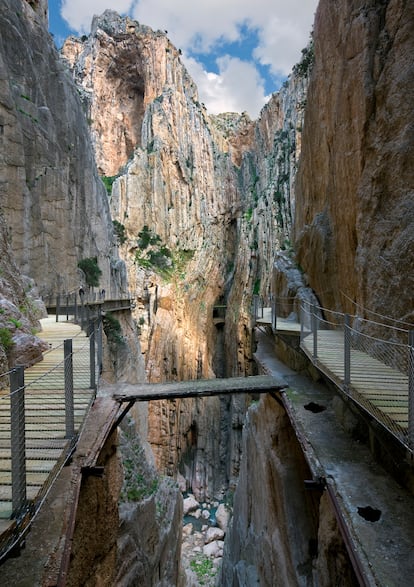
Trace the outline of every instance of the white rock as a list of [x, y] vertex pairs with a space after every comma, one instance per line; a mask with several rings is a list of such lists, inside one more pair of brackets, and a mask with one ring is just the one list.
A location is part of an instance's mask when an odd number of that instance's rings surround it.
[[205, 509], [203, 509], [201, 513], [202, 518], [207, 520], [208, 518], [209, 520], [210, 514], [209, 510]]
[[208, 530], [209, 526], [207, 524], [203, 524], [205, 525], [202, 525], [201, 531], [204, 532], [206, 532]]
[[201, 509], [198, 509], [196, 510], [189, 515], [191, 515], [197, 519], [199, 519], [201, 515]]
[[200, 546], [197, 546], [193, 548], [193, 552], [201, 552], [201, 550], [202, 550]]
[[217, 509], [216, 512], [216, 516], [217, 524], [225, 533], [227, 530], [227, 528], [230, 517], [230, 513], [224, 504], [220, 504]]
[[191, 496], [189, 496], [183, 500], [183, 514], [186, 515], [190, 512], [194, 511], [195, 510], [199, 507], [199, 503], [196, 501], [194, 497], [190, 495]]
[[179, 473], [177, 475], [177, 483], [179, 488], [181, 492], [185, 492], [187, 488], [187, 484], [185, 479], [184, 476]]
[[207, 544], [213, 541], [223, 539], [225, 534], [224, 531], [220, 528], [214, 527], [210, 527], [205, 534], [205, 543]]
[[191, 534], [192, 534], [193, 530], [193, 524], [191, 523], [189, 523], [184, 526], [182, 531], [183, 533], [183, 535], [187, 536]]
[[222, 548], [220, 546], [219, 541], [213, 541], [203, 547], [203, 553], [204, 555], [212, 558], [216, 558], [220, 556], [220, 552], [222, 552]]

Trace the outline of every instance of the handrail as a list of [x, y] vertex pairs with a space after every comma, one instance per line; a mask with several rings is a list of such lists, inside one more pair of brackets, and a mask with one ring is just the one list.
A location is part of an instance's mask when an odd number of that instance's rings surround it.
[[365, 307], [351, 299], [350, 297], [341, 290], [340, 289], [340, 293], [349, 301], [358, 308], [362, 309], [363, 313], [371, 314], [390, 321], [401, 324], [405, 324], [407, 326], [413, 326], [411, 323], [384, 315], [380, 314]]
[[[414, 453], [414, 339], [413, 330], [410, 331], [374, 321], [364, 320], [375, 328], [379, 326], [389, 330], [407, 335], [406, 343], [389, 337], [383, 338], [356, 328], [351, 325], [352, 318], [357, 324], [361, 320], [359, 316], [342, 314], [344, 320], [337, 324], [329, 324], [331, 331], [340, 330], [344, 332], [342, 336], [343, 352], [343, 371], [333, 373], [328, 360], [320, 357], [320, 346], [324, 331], [319, 327], [325, 320], [319, 316], [320, 307], [302, 302], [301, 309], [301, 347], [317, 367], [336, 383], [345, 394], [350, 397], [379, 422], [410, 451]], [[352, 364], [364, 356], [370, 357], [372, 367], [377, 372], [384, 367], [389, 375], [383, 375], [384, 387], [388, 380], [388, 387], [395, 388], [395, 397], [391, 394], [390, 399], [384, 399], [384, 406], [378, 398], [374, 404], [363, 389], [363, 379]], [[400, 415], [393, 417], [393, 411], [387, 406], [391, 403]], [[408, 426], [401, 425], [404, 420], [404, 413]]]
[[[412, 330], [386, 323], [387, 317], [381, 322], [327, 308], [303, 298], [297, 297], [297, 304], [290, 302], [288, 307], [284, 306], [287, 313], [292, 308], [292, 318], [298, 318], [294, 326], [290, 328], [287, 320], [283, 319], [282, 331], [291, 330], [298, 333], [298, 322], [300, 326], [300, 346], [309, 357], [317, 368], [334, 381], [337, 386], [380, 423], [410, 451], [414, 453], [414, 325], [407, 324]], [[356, 386], [357, 380], [359, 390], [363, 387], [361, 372], [365, 370], [365, 366], [360, 367], [358, 372], [357, 360], [368, 362], [375, 371], [375, 382], [378, 372], [385, 370], [382, 386], [391, 390], [387, 399], [371, 401], [368, 391], [357, 391]], [[277, 308], [283, 305], [276, 302], [285, 298], [272, 297], [271, 307], [265, 308], [264, 299], [259, 296], [253, 296], [253, 319], [255, 323], [271, 325], [274, 332], [278, 332], [278, 323]], [[330, 348], [323, 349], [323, 344], [329, 345], [329, 330], [343, 333], [332, 338]], [[341, 370], [338, 364], [338, 353], [343, 353]], [[336, 356], [335, 363], [329, 356]], [[375, 388], [381, 388], [380, 382]], [[382, 401], [380, 409], [377, 404]]]
[[[11, 464], [12, 510], [10, 519], [15, 521], [15, 528], [0, 537], [0, 560], [5, 557], [10, 550], [27, 530], [28, 519], [32, 520], [44, 501], [44, 497], [54, 483], [61, 468], [61, 461], [68, 459], [67, 451], [72, 452], [77, 440], [79, 430], [82, 425], [78, 420], [75, 426], [74, 396], [79, 390], [91, 390], [90, 401], [94, 398], [97, 385], [96, 377], [100, 377], [102, 356], [100, 352], [102, 331], [101, 324], [89, 328], [89, 338], [85, 338], [85, 344], [77, 344], [78, 348], [73, 349], [72, 342], [77, 336], [64, 340], [63, 360], [58, 359], [46, 372], [33, 378], [27, 376], [25, 382], [24, 367], [18, 367], [0, 375], [0, 379], [9, 376], [10, 384], [0, 395], [0, 407], [10, 414], [11, 426], [10, 430], [11, 436], [10, 444]], [[37, 428], [43, 440], [49, 438], [52, 444], [59, 439], [58, 446], [62, 446], [60, 456], [55, 456], [58, 460], [34, 498], [28, 499], [26, 492], [27, 483], [26, 458], [27, 432], [26, 419], [31, 403], [24, 397], [37, 398], [42, 401], [42, 389], [51, 389], [56, 396], [61, 398], [61, 403], [56, 404], [58, 412], [61, 404], [60, 412], [47, 421], [46, 426]], [[57, 434], [52, 431], [56, 425], [61, 426], [63, 421], [63, 426]], [[82, 400], [85, 407], [84, 419], [87, 413], [86, 403]], [[89, 375], [85, 386], [85, 376]], [[63, 347], [59, 344], [54, 350]], [[85, 352], [85, 348], [89, 347], [89, 352]], [[36, 412], [32, 412], [32, 419]], [[97, 336], [98, 342], [94, 344]]]

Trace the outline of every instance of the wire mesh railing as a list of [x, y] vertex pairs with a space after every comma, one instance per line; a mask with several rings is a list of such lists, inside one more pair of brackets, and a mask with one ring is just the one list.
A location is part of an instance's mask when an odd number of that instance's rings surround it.
[[[0, 518], [10, 521], [5, 532], [0, 535], [0, 559], [4, 557], [28, 526], [29, 520], [35, 515], [62, 467], [74, 448], [85, 417], [94, 398], [102, 362], [102, 326], [94, 321], [89, 328], [89, 336], [67, 338], [48, 352], [42, 362], [26, 370], [21, 365], [0, 376], [3, 388], [0, 395]], [[42, 367], [45, 371], [38, 374]]]
[[51, 295], [43, 296], [43, 301], [50, 312], [55, 313], [57, 323], [60, 317], [67, 321], [71, 318], [76, 323], [81, 324], [82, 329], [86, 328], [90, 321], [99, 318], [100, 312], [103, 307], [105, 309], [118, 310], [131, 307], [131, 292], [126, 292], [118, 293], [116, 296], [110, 295], [103, 289], [96, 291], [92, 289], [86, 290], [80, 288], [78, 292], [74, 290], [67, 293], [59, 293], [55, 295]]
[[414, 407], [413, 340], [412, 332], [404, 328], [369, 320], [320, 307], [314, 304], [302, 302], [300, 318], [301, 328], [301, 347], [317, 367], [336, 383], [345, 394], [349, 396], [373, 417], [384, 426], [410, 450], [414, 451]]

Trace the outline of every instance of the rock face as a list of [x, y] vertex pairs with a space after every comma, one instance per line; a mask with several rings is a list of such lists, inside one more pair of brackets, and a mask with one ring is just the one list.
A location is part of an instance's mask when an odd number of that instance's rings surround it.
[[[88, 109], [100, 169], [106, 176], [119, 175], [112, 186], [111, 205], [113, 214], [125, 231], [125, 241], [119, 248], [128, 265], [130, 287], [137, 301], [135, 317], [140, 325], [149, 381], [176, 380], [252, 373], [251, 304], [254, 288], [269, 292], [273, 249], [288, 245], [292, 204], [290, 193], [300, 147], [300, 137], [307, 80], [306, 70], [294, 75], [281, 93], [273, 98], [256, 125], [244, 115], [227, 114], [209, 118], [198, 100], [196, 88], [181, 63], [179, 53], [169, 42], [166, 35], [107, 11], [94, 21], [90, 37], [81, 40], [72, 38], [65, 43], [63, 53], [72, 70]], [[210, 400], [170, 402], [150, 406], [148, 434], [160, 470], [173, 475], [179, 466], [198, 500], [221, 490], [228, 480], [237, 476], [240, 446], [240, 434], [246, 400]]]
[[154, 468], [146, 461], [142, 444], [139, 438], [135, 435], [133, 427], [128, 430], [125, 426], [121, 444], [124, 466], [124, 482], [121, 496], [120, 517], [121, 523], [118, 544], [118, 558], [117, 573], [112, 583], [120, 586], [140, 585], [147, 587], [170, 585], [182, 586], [180, 570], [181, 536], [183, 509], [182, 495], [172, 479], [158, 476]]
[[303, 138], [302, 157], [297, 180], [295, 227], [295, 245], [298, 261], [305, 271], [323, 306], [355, 313], [355, 303], [378, 313], [409, 321], [413, 320], [411, 293], [414, 259], [413, 169], [409, 162], [413, 157], [414, 148], [412, 103], [414, 98], [413, 53], [413, 38], [414, 14], [410, 3], [400, 1], [382, 2], [332, 2], [321, 0], [316, 15], [314, 35], [315, 43], [315, 63], [309, 88]]
[[[33, 332], [40, 329], [39, 319], [45, 315], [45, 309], [32, 280], [21, 275], [13, 256], [8, 239], [7, 231], [3, 216], [0, 210], [0, 374], [6, 374], [11, 367], [18, 365], [29, 366], [43, 359], [42, 352], [47, 349], [45, 343], [35, 336]], [[0, 377], [0, 388], [6, 387], [8, 383], [8, 376]]]
[[47, 6], [44, 1], [28, 3], [24, 0], [5, 0], [0, 11], [0, 134], [2, 146], [0, 164], [1, 183], [0, 188], [1, 205], [16, 262], [23, 273], [32, 277], [41, 287], [41, 294], [46, 294], [77, 290], [80, 280], [77, 264], [81, 258], [96, 257], [103, 273], [102, 283], [108, 292], [127, 285], [115, 281], [113, 268], [117, 260], [117, 251], [113, 244], [112, 227], [107, 196], [97, 174], [87, 123], [77, 91], [68, 72], [60, 60], [51, 38], [45, 30], [46, 18], [44, 12]]
[[[309, 472], [300, 447], [285, 411], [275, 400], [268, 396], [249, 410], [243, 436], [243, 456], [239, 482], [234, 498], [234, 513], [226, 539], [224, 556], [219, 585], [235, 585], [246, 587], [261, 585], [277, 587], [314, 584], [329, 585], [336, 584], [351, 585], [345, 548], [334, 519], [334, 515], [326, 499], [319, 501], [304, 486], [303, 480]], [[320, 553], [316, 552], [319, 525]], [[317, 561], [318, 573], [316, 577], [313, 559]]]
[[[240, 198], [233, 164], [229, 155], [220, 151], [213, 139], [214, 133], [203, 108], [198, 101], [195, 86], [180, 61], [179, 53], [164, 36], [108, 11], [94, 22], [91, 36], [85, 41], [70, 40], [64, 47], [64, 55], [72, 65], [76, 79], [91, 96], [88, 100], [100, 168], [107, 174], [116, 173], [132, 153], [132, 159], [114, 184], [110, 200], [115, 218], [125, 227], [126, 241], [120, 248], [128, 264], [130, 288], [138, 302], [135, 317], [141, 327], [148, 379], [154, 381], [211, 377], [224, 372], [222, 362], [217, 360], [217, 341], [222, 339], [222, 324], [217, 328], [212, 317], [215, 304], [222, 304], [236, 244], [236, 220]], [[218, 490], [224, 481], [224, 463], [220, 461], [219, 448], [210, 433], [213, 426], [220, 428], [221, 410], [228, 410], [217, 398], [206, 401], [171, 402], [150, 406], [148, 433], [160, 471], [175, 475], [179, 462], [195, 460], [190, 471], [183, 463], [183, 469], [198, 498], [202, 499], [205, 492]], [[100, 131], [103, 125], [110, 126], [112, 136], [131, 137], [121, 144], [118, 160], [112, 153], [113, 146]], [[122, 121], [111, 116], [101, 106], [110, 100], [115, 110], [124, 113]], [[139, 85], [140, 100], [139, 115], [136, 101], [128, 99]], [[111, 68], [105, 57], [109, 52], [120, 68]], [[227, 433], [223, 431], [221, 443], [223, 452], [227, 443]], [[215, 476], [216, 462], [222, 473]]]

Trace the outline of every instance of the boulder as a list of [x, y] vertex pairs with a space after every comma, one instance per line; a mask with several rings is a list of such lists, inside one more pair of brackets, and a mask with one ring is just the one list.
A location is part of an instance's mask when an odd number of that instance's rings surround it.
[[220, 540], [216, 540], [212, 542], [209, 542], [211, 543], [205, 545], [203, 549], [203, 554], [206, 556], [213, 558], [217, 558], [222, 556], [223, 554], [223, 550], [224, 542]]
[[229, 511], [224, 504], [220, 504], [217, 509], [216, 511], [216, 515], [217, 525], [225, 532], [226, 532], [230, 517], [230, 513]]
[[206, 531], [205, 536], [205, 544], [207, 544], [217, 540], [221, 540], [223, 539], [225, 534], [223, 530], [220, 528], [215, 527], [211, 527]]
[[183, 500], [183, 512], [184, 516], [191, 512], [192, 512], [198, 509], [199, 505], [199, 504], [194, 497], [194, 496], [191, 495], [189, 496]]

